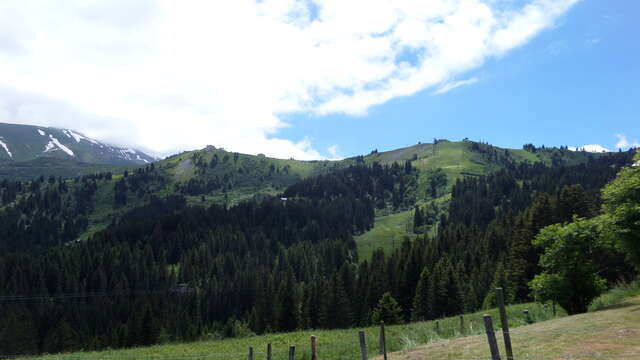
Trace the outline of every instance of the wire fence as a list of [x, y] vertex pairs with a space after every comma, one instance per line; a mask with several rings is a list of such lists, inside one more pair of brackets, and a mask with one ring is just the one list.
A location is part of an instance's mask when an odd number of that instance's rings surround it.
[[[297, 344], [295, 357], [291, 359], [287, 346], [274, 347], [271, 353], [271, 357], [267, 357], [266, 345], [257, 340], [261, 347], [254, 347], [253, 357], [249, 357], [249, 351], [235, 352], [205, 352], [176, 354], [152, 353], [152, 348], [75, 354], [40, 355], [34, 356], [0, 354], [0, 359], [51, 360], [112, 360], [116, 359], [131, 360], [195, 360], [238, 359], [261, 360], [265, 359], [280, 360], [294, 359], [301, 360], [313, 360], [309, 343]], [[477, 354], [479, 347], [464, 349], [468, 344], [459, 344], [455, 341], [464, 336], [486, 336], [486, 328], [474, 334], [459, 334], [454, 337], [441, 337], [436, 334], [425, 342], [404, 342], [400, 339], [393, 339], [391, 350], [395, 352], [389, 355], [389, 359], [415, 360], [419, 359], [440, 360], [493, 360], [488, 349], [480, 350], [485, 355]], [[522, 348], [517, 347], [525, 340], [543, 333], [547, 338], [559, 335], [571, 337], [593, 335], [593, 331], [586, 329], [539, 329], [524, 326], [509, 331], [515, 346], [513, 358], [517, 360], [539, 360], [562, 359], [570, 360], [587, 359], [640, 359], [640, 352], [624, 352], [615, 354], [604, 352], [579, 350], [562, 354], [551, 351], [545, 351], [544, 347]], [[352, 344], [338, 343], [325, 343], [320, 339], [316, 360], [362, 360], [357, 334], [354, 330]], [[382, 359], [378, 341], [379, 334], [370, 332], [367, 337], [368, 359]], [[612, 332], [624, 332], [636, 338], [640, 335], [640, 328], [630, 328], [616, 327], [606, 330]], [[499, 341], [503, 341], [502, 332], [497, 329], [495, 333]], [[468, 339], [472, 343], [477, 344], [478, 340]], [[503, 352], [501, 359], [506, 360]], [[413, 334], [403, 334], [408, 337]], [[186, 347], [183, 351], [189, 351]]]

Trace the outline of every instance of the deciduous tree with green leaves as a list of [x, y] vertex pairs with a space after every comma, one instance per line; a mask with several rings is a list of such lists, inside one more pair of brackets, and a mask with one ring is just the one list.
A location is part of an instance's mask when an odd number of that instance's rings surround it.
[[640, 268], [640, 153], [637, 153], [634, 158], [634, 166], [621, 170], [612, 182], [605, 186], [602, 192], [603, 204], [602, 206], [603, 214], [601, 218], [605, 228], [604, 234], [609, 237], [615, 240], [618, 246], [626, 253], [628, 258], [636, 267]]
[[573, 222], [565, 224], [555, 224], [543, 228], [533, 241], [535, 245], [543, 248], [544, 252], [540, 258], [540, 265], [543, 269], [542, 273], [535, 276], [529, 285], [535, 298], [540, 302], [553, 301], [559, 303], [569, 314], [573, 314], [586, 312], [591, 301], [602, 293], [606, 288], [606, 280], [598, 275], [599, 267], [594, 259], [598, 253], [604, 251], [610, 247], [599, 235], [597, 220], [590, 219], [574, 218]]

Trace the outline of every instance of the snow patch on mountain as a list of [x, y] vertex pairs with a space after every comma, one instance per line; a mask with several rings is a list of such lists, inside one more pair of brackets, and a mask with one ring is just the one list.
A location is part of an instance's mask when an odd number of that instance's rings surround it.
[[46, 134], [45, 132], [39, 129], [37, 129], [37, 131], [41, 136], [45, 136]]
[[[131, 149], [118, 149], [119, 155], [120, 153], [120, 158], [127, 160], [133, 161], [134, 160], [139, 159], [139, 155], [137, 158], [131, 156], [137, 154], [135, 150]], [[109, 149], [113, 151], [115, 149]]]
[[54, 137], [50, 134], [49, 136], [50, 140], [45, 146], [44, 151], [45, 153], [59, 149], [63, 151], [69, 155], [70, 156], [75, 157], [75, 155], [72, 150], [71, 150], [67, 147], [59, 142], [59, 140]]
[[99, 142], [93, 139], [87, 137], [81, 134], [69, 129], [64, 129], [66, 130], [62, 130], [62, 131], [67, 137], [72, 138], [79, 144], [81, 140], [85, 140], [94, 144], [99, 145]]
[[[13, 156], [8, 147], [6, 143], [5, 143], [1, 140], [0, 141], [0, 146], [3, 147], [7, 154], [12, 158], [13, 158]], [[0, 140], [4, 138], [0, 136]]]
[[51, 141], [49, 141], [45, 146], [43, 152], [44, 153], [49, 152], [55, 150], [56, 150], [56, 148], [55, 144]]
[[596, 144], [588, 144], [590, 145], [586, 145], [579, 147], [568, 147], [569, 150], [574, 151], [584, 151], [593, 153], [610, 152], [612, 152], [610, 150], [600, 145]]
[[98, 145], [99, 143], [95, 140], [87, 137], [81, 134], [77, 133], [72, 130], [67, 130], [64, 130], [65, 134], [68, 134], [68, 136], [72, 137], [77, 141], [75, 142], [80, 143], [81, 140], [85, 140], [94, 144]]

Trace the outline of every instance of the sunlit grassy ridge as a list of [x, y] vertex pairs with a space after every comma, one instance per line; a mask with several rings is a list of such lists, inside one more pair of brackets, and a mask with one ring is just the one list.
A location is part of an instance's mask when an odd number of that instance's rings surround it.
[[[420, 170], [416, 200], [419, 204], [431, 200], [426, 196], [427, 182], [431, 172], [441, 168], [447, 178], [447, 184], [438, 201], [447, 200], [447, 195], [456, 180], [466, 176], [482, 175], [498, 170], [504, 165], [497, 159], [488, 158], [482, 151], [493, 149], [503, 155], [507, 153], [513, 161], [541, 162], [550, 163], [552, 157], [560, 157], [568, 163], [585, 162], [589, 156], [598, 156], [580, 152], [562, 151], [555, 149], [534, 153], [517, 149], [502, 149], [467, 141], [456, 142], [440, 141], [436, 144], [419, 144], [404, 148], [336, 161], [302, 161], [291, 159], [278, 159], [257, 155], [239, 154], [212, 147], [178, 154], [155, 163], [155, 171], [164, 179], [163, 183], [145, 184], [146, 195], [142, 197], [130, 192], [126, 206], [114, 207], [114, 186], [124, 171], [135, 172], [135, 168], [115, 166], [84, 164], [57, 159], [38, 159], [28, 164], [13, 163], [11, 168], [0, 167], [0, 177], [34, 177], [41, 173], [65, 176], [73, 176], [108, 171], [115, 174], [112, 180], [100, 181], [93, 206], [88, 214], [89, 228], [80, 238], [85, 238], [107, 226], [111, 221], [132, 208], [144, 205], [152, 196], [163, 197], [181, 192], [179, 188], [192, 180], [205, 181], [217, 179], [227, 184], [224, 188], [197, 194], [184, 194], [190, 205], [208, 206], [212, 204], [225, 204], [230, 206], [246, 200], [279, 194], [288, 186], [308, 177], [331, 172], [363, 161], [368, 164], [379, 162], [384, 164], [401, 163], [410, 160], [413, 166]], [[371, 232], [358, 237], [360, 259], [368, 258], [369, 254], [378, 248], [389, 250], [406, 236], [413, 237], [406, 224], [411, 215], [405, 208], [403, 213], [379, 217], [376, 226]], [[198, 168], [196, 162], [209, 163], [216, 157], [219, 165]]]
[[406, 237], [411, 238], [415, 236], [408, 227], [411, 223], [411, 218], [414, 212], [411, 210], [376, 218], [373, 229], [355, 237], [357, 245], [359, 260], [361, 261], [370, 259], [373, 252], [378, 249], [382, 249], [386, 254], [391, 253], [394, 249], [399, 248]]

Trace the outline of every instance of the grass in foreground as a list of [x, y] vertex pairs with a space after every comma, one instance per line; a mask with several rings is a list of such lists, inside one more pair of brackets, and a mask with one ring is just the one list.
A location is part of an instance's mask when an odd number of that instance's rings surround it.
[[[640, 359], [640, 345], [637, 340], [640, 335], [640, 297], [635, 297], [614, 305], [603, 311], [591, 312], [520, 327], [510, 330], [515, 359]], [[490, 358], [486, 336], [482, 334], [456, 339], [446, 340], [408, 350], [390, 354], [389, 359], [398, 360], [439, 359], [486, 359]], [[505, 359], [502, 334], [496, 330], [501, 354]]]

